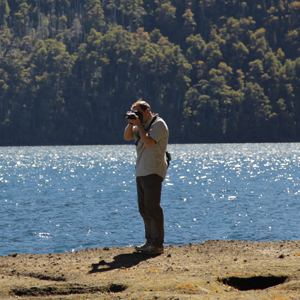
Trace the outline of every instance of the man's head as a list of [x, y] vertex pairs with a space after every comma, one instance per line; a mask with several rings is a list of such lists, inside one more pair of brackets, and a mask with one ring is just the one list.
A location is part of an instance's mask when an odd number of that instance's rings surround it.
[[151, 108], [149, 104], [147, 102], [140, 99], [131, 106], [131, 110], [136, 110], [140, 111], [143, 115], [143, 123], [145, 123], [152, 118]]

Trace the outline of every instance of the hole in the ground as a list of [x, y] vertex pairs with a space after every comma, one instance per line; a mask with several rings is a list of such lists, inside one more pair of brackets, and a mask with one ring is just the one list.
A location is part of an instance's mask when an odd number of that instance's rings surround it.
[[239, 290], [251, 290], [264, 289], [284, 283], [287, 279], [289, 277], [285, 276], [276, 276], [271, 275], [267, 276], [263, 276], [243, 277], [236, 277], [234, 276], [226, 278], [219, 278], [219, 281], [227, 285], [229, 285]]
[[12, 293], [18, 296], [35, 296], [58, 295], [81, 294], [90, 293], [117, 293], [122, 292], [127, 289], [127, 286], [122, 284], [110, 284], [106, 286], [90, 286], [78, 284], [63, 284], [61, 285], [50, 286], [34, 287], [24, 288], [12, 289]]

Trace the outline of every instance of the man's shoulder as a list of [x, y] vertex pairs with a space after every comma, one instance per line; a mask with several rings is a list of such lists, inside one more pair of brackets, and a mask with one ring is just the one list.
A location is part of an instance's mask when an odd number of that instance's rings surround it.
[[168, 127], [166, 123], [163, 119], [158, 116], [157, 117], [155, 121], [151, 127], [150, 132], [150, 136], [154, 137], [154, 135], [159, 135], [161, 137], [166, 137], [170, 134], [169, 133]]
[[161, 124], [165, 126], [166, 128], [167, 126], [167, 125], [163, 118], [162, 118], [159, 116], [157, 116], [156, 119], [153, 124]]

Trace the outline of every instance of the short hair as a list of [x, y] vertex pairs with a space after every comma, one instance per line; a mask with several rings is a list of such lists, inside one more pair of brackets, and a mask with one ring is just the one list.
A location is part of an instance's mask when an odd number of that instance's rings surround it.
[[151, 112], [151, 108], [150, 106], [147, 102], [142, 100], [143, 99], [139, 99], [138, 101], [133, 104], [132, 103], [131, 109], [132, 111], [135, 107], [140, 106], [140, 108], [144, 111], [146, 111], [148, 108]]

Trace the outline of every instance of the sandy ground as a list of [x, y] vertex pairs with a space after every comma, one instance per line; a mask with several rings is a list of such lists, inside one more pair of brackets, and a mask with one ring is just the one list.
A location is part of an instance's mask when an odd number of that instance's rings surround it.
[[0, 258], [0, 299], [132, 299], [253, 299], [257, 300], [268, 299], [300, 299], [300, 241], [266, 242], [210, 241], [203, 243], [165, 247], [165, 253], [158, 256], [146, 256], [136, 252], [133, 248], [123, 248], [119, 247], [87, 249], [71, 253], [65, 253], [38, 255], [16, 253]]

